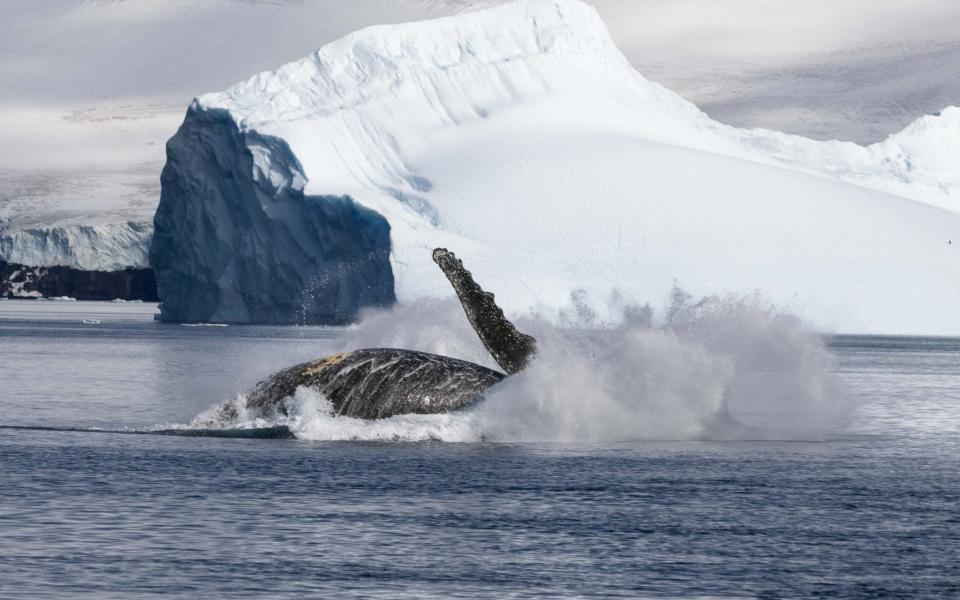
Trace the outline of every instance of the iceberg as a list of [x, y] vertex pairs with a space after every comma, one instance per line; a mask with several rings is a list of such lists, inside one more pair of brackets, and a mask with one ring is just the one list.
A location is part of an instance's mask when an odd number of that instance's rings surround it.
[[572, 300], [589, 302], [598, 319], [613, 318], [629, 303], [665, 302], [677, 283], [693, 294], [760, 293], [825, 328], [844, 332], [960, 333], [958, 259], [960, 232], [960, 170], [953, 167], [960, 108], [926, 117], [877, 145], [823, 142], [766, 130], [744, 130], [718, 123], [683, 98], [639, 74], [621, 54], [596, 11], [578, 0], [522, 0], [430, 21], [366, 28], [325, 46], [312, 55], [193, 101], [179, 130], [168, 144], [150, 254], [166, 321], [346, 323], [365, 307], [449, 294], [428, 250], [441, 245], [456, 251], [508, 311], [559, 314]]

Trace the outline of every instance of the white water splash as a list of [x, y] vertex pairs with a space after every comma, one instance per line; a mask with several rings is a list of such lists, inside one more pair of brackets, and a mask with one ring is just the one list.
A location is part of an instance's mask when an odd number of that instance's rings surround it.
[[[519, 328], [538, 338], [538, 356], [528, 369], [492, 388], [483, 402], [469, 409], [442, 415], [404, 415], [374, 421], [333, 416], [331, 403], [314, 390], [302, 388], [285, 402], [286, 415], [249, 414], [240, 395], [233, 403], [235, 418], [219, 426], [262, 427], [286, 424], [298, 438], [314, 440], [487, 441], [521, 442], [544, 441], [611, 441], [769, 438], [773, 439], [819, 439], [849, 424], [854, 408], [840, 391], [832, 378], [833, 358], [818, 335], [794, 316], [777, 311], [759, 298], [708, 298], [696, 302], [677, 289], [664, 316], [614, 298], [622, 318], [616, 324], [598, 323], [585, 295], [573, 294], [570, 307], [552, 321], [533, 316], [518, 321]], [[399, 347], [450, 355], [495, 367], [455, 301], [426, 300], [370, 315], [346, 332], [343, 348]], [[195, 419], [191, 426], [211, 427], [220, 413], [216, 408]]]

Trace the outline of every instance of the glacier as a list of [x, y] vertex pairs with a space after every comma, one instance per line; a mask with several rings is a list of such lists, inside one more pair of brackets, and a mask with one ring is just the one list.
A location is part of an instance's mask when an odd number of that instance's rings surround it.
[[34, 266], [68, 266], [79, 270], [98, 271], [117, 271], [129, 267], [145, 269], [148, 265], [148, 255], [153, 229], [152, 223], [146, 222], [128, 221], [119, 223], [62, 225], [5, 230], [0, 230], [0, 260]]
[[842, 332], [960, 333], [958, 264], [960, 169], [955, 168], [960, 110], [953, 106], [877, 143], [822, 142], [769, 130], [733, 128], [713, 120], [691, 103], [639, 74], [619, 51], [595, 9], [577, 0], [522, 0], [430, 21], [366, 28], [327, 45], [311, 56], [194, 100], [178, 133], [169, 141], [149, 261], [156, 271], [163, 319], [193, 321], [335, 323], [350, 321], [361, 308], [450, 294], [430, 260], [430, 248], [443, 245], [456, 251], [509, 311], [559, 315], [572, 300], [587, 301], [599, 319], [613, 318], [632, 303], [665, 303], [674, 285], [699, 295], [759, 292], [776, 304], [799, 312], [821, 328]]

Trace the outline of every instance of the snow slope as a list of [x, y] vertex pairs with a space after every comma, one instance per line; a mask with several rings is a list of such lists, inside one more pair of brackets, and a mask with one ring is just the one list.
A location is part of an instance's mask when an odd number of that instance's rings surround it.
[[[77, 227], [150, 223], [159, 195], [158, 175], [164, 163], [163, 144], [183, 118], [184, 108], [198, 91], [222, 88], [248, 75], [305, 54], [353, 30], [376, 23], [399, 22], [461, 13], [503, 0], [312, 0], [308, 2], [278, 2], [274, 0], [142, 0], [119, 2], [96, 0], [33, 0], [0, 3], [0, 191], [0, 235], [9, 242], [45, 237], [66, 240], [85, 238]], [[716, 120], [741, 127], [762, 127], [824, 139], [878, 141], [925, 113], [937, 111], [960, 100], [960, 42], [955, 34], [960, 20], [960, 4], [951, 0], [900, 2], [804, 0], [592, 0], [620, 48], [640, 72], [697, 104]], [[61, 247], [41, 260], [50, 265], [89, 253], [81, 248]], [[133, 253], [123, 259], [132, 266], [145, 266], [145, 255]], [[124, 242], [116, 242], [99, 268], [106, 268]], [[141, 227], [140, 247], [149, 243], [149, 228]], [[8, 237], [21, 229], [33, 229], [30, 236]]]
[[[958, 249], [960, 215], [936, 208], [956, 200], [958, 171], [949, 167], [956, 144], [957, 109], [920, 121], [886, 141], [872, 146], [820, 142], [765, 130], [744, 131], [717, 123], [682, 98], [637, 74], [617, 48], [595, 9], [576, 0], [522, 0], [493, 8], [430, 21], [364, 29], [326, 46], [315, 54], [217, 93], [198, 97], [169, 145], [152, 254], [166, 318], [193, 320], [325, 320], [312, 307], [299, 315], [263, 313], [265, 295], [291, 303], [302, 291], [290, 283], [307, 281], [318, 269], [353, 268], [329, 263], [325, 233], [277, 250], [275, 244], [312, 221], [310, 212], [356, 203], [366, 225], [383, 218], [390, 225], [390, 267], [400, 301], [451, 293], [430, 259], [429, 248], [443, 245], [455, 250], [508, 310], [556, 315], [575, 298], [588, 302], [600, 318], [614, 318], [629, 302], [664, 302], [675, 282], [696, 294], [760, 292], [829, 328], [845, 331], [960, 333]], [[384, 296], [358, 302], [342, 279], [313, 289], [340, 302], [333, 311], [344, 319]], [[361, 279], [367, 287], [386, 288], [382, 258], [375, 258]], [[376, 250], [377, 232], [356, 238]], [[206, 291], [202, 303], [187, 301], [198, 288]], [[327, 222], [328, 230], [344, 229], [345, 222]], [[211, 196], [243, 202], [206, 201]]]

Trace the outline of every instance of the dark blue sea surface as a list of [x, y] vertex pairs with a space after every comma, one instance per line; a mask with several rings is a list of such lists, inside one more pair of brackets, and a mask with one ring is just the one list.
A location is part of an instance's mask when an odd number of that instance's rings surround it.
[[200, 411], [293, 360], [321, 356], [341, 333], [323, 328], [187, 327], [154, 323], [151, 305], [0, 302], [0, 427], [0, 440], [0, 598], [427, 597], [845, 597], [960, 597], [960, 340], [928, 338], [832, 337], [839, 379], [862, 403], [856, 419], [822, 441], [562, 443], [328, 442], [298, 440], [204, 438], [57, 430], [61, 428], [116, 428], [187, 422]]

